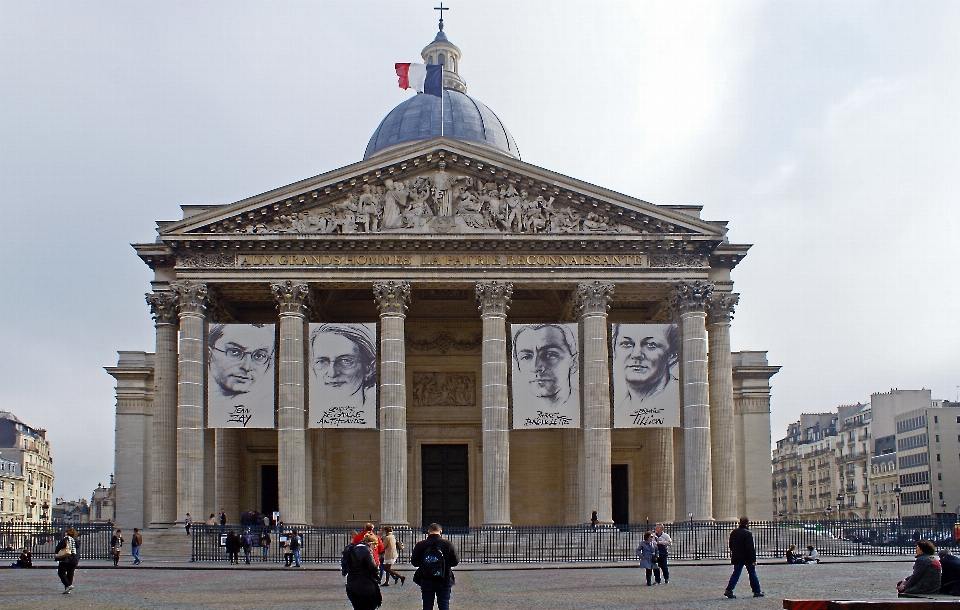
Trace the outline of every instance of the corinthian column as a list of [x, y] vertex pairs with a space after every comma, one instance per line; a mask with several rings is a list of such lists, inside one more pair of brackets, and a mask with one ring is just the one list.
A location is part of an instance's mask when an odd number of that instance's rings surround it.
[[713, 293], [707, 305], [707, 325], [709, 345], [709, 405], [713, 492], [713, 513], [716, 520], [731, 521], [738, 519], [737, 500], [738, 483], [735, 456], [735, 427], [731, 354], [730, 347], [730, 322], [740, 295], [733, 293]]
[[307, 503], [308, 497], [306, 451], [306, 398], [304, 381], [306, 361], [306, 313], [310, 304], [310, 290], [307, 283], [288, 280], [281, 283], [272, 283], [271, 288], [279, 310], [280, 341], [278, 358], [279, 363], [278, 436], [278, 466], [279, 500], [281, 517], [285, 523], [302, 525], [307, 523]]
[[596, 510], [601, 523], [612, 525], [611, 457], [611, 412], [607, 313], [614, 286], [597, 281], [592, 284], [579, 284], [577, 291], [577, 301], [580, 312], [580, 321], [583, 340], [583, 500], [581, 504], [585, 521], [591, 511]]
[[381, 523], [394, 526], [408, 526], [407, 493], [407, 443], [406, 420], [405, 335], [404, 328], [405, 316], [410, 296], [410, 283], [389, 281], [373, 285], [374, 296], [380, 312], [381, 326], [380, 357], [381, 361], [380, 378], [380, 422]]
[[146, 299], [155, 322], [156, 332], [156, 347], [154, 377], [154, 412], [152, 436], [153, 448], [153, 466], [151, 474], [151, 527], [166, 527], [177, 522], [177, 355], [177, 295], [171, 292], [146, 293]]
[[510, 492], [509, 405], [507, 382], [506, 317], [514, 289], [512, 283], [501, 284], [496, 281], [476, 284], [476, 293], [483, 325], [482, 346], [482, 384], [483, 464], [483, 525], [504, 527], [511, 525], [510, 508]]
[[205, 394], [204, 375], [204, 331], [208, 297], [208, 284], [189, 281], [177, 281], [170, 284], [176, 294], [179, 311], [180, 335], [178, 368], [176, 470], [177, 492], [177, 518], [181, 520], [187, 512], [195, 519], [202, 519], [204, 511], [204, 398]]
[[714, 286], [698, 281], [692, 284], [682, 283], [677, 285], [671, 299], [672, 306], [680, 315], [682, 343], [681, 356], [682, 367], [681, 371], [683, 416], [682, 420], [685, 464], [684, 472], [686, 512], [693, 514], [696, 520], [711, 520], [713, 516], [709, 395], [707, 357], [706, 317], [705, 308]]

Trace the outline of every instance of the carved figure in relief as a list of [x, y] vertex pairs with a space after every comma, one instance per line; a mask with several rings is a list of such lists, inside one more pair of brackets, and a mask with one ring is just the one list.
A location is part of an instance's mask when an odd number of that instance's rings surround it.
[[370, 185], [364, 185], [363, 190], [358, 202], [357, 207], [359, 212], [357, 222], [364, 227], [364, 232], [379, 232], [379, 218], [381, 214], [377, 198], [373, 193]]
[[310, 337], [310, 402], [312, 406], [328, 409], [332, 407], [344, 407], [363, 408], [371, 399], [375, 402], [376, 374], [376, 361], [375, 324], [321, 324], [312, 330]]
[[383, 208], [383, 228], [387, 229], [394, 228], [400, 225], [401, 213], [406, 207], [406, 202], [409, 191], [402, 181], [394, 181], [391, 179], [385, 179], [385, 189]]

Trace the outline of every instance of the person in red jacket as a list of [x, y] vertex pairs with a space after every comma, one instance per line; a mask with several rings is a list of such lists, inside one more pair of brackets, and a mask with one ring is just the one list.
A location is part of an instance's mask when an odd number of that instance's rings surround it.
[[352, 545], [364, 543], [364, 537], [368, 535], [372, 535], [377, 538], [376, 556], [375, 561], [379, 567], [380, 557], [384, 553], [385, 549], [382, 539], [374, 533], [374, 525], [371, 523], [366, 523], [364, 530], [354, 536], [352, 540]]

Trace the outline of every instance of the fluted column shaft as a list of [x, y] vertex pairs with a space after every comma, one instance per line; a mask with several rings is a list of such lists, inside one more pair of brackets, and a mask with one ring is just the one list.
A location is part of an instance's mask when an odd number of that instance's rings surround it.
[[579, 285], [577, 293], [583, 344], [583, 459], [582, 507], [585, 521], [589, 518], [591, 511], [596, 510], [601, 523], [612, 525], [611, 439], [611, 411], [607, 313], [613, 292], [613, 285], [596, 283]]
[[241, 430], [234, 428], [220, 428], [215, 430], [215, 436], [216, 482], [215, 487], [216, 497], [215, 504], [218, 509], [223, 508], [230, 519], [239, 522], [240, 510], [239, 492], [240, 472], [239, 462], [240, 458], [239, 449]]
[[405, 366], [405, 315], [410, 296], [410, 286], [408, 282], [390, 282], [374, 283], [374, 296], [379, 308], [381, 325], [380, 358], [380, 436], [381, 524], [396, 526], [408, 526], [407, 479], [406, 379]]
[[733, 396], [732, 362], [730, 348], [730, 323], [739, 295], [728, 293], [714, 293], [707, 305], [707, 326], [709, 345], [709, 390], [713, 494], [713, 513], [716, 520], [731, 521], [738, 519], [737, 500], [738, 483], [735, 456], [735, 424]]
[[150, 486], [152, 507], [151, 512], [151, 526], [162, 526], [177, 523], [177, 392], [177, 295], [172, 292], [147, 293], [146, 299], [155, 321], [156, 337], [154, 380], [153, 437], [153, 457]]
[[509, 401], [507, 379], [506, 315], [509, 310], [513, 288], [512, 284], [494, 281], [487, 283], [477, 283], [476, 292], [483, 326], [482, 343], [482, 414], [483, 436], [483, 526], [507, 526], [511, 524], [510, 505], [510, 492]]
[[281, 517], [286, 524], [298, 525], [307, 524], [307, 504], [308, 496], [306, 452], [306, 394], [305, 389], [306, 345], [306, 315], [310, 302], [310, 291], [307, 282], [287, 281], [270, 285], [279, 309], [280, 344], [279, 348], [278, 441], [278, 465], [279, 501]]
[[648, 493], [652, 494], [650, 512], [650, 517], [655, 521], [672, 521], [676, 512], [675, 501], [673, 428], [649, 428], [644, 431], [650, 447], [648, 471], [650, 476], [650, 485], [646, 488]]
[[705, 307], [712, 291], [712, 284], [703, 284], [699, 282], [692, 284], [679, 284], [673, 297], [673, 303], [680, 316], [681, 334], [683, 345], [681, 353], [683, 391], [682, 395], [685, 472], [684, 473], [686, 510], [697, 520], [712, 520], [713, 516], [709, 396]]
[[204, 398], [205, 394], [204, 377], [204, 332], [208, 294], [207, 284], [188, 281], [179, 281], [170, 284], [178, 298], [180, 333], [177, 384], [177, 441], [176, 450], [177, 518], [182, 520], [187, 512], [196, 520], [201, 520], [204, 512]]

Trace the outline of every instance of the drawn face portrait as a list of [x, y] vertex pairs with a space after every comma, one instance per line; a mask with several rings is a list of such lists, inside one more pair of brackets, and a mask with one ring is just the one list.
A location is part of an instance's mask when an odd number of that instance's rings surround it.
[[615, 363], [619, 368], [630, 391], [642, 397], [656, 392], [666, 381], [670, 368], [677, 362], [676, 331], [673, 325], [645, 325], [619, 324], [616, 330], [614, 349]]
[[560, 327], [550, 324], [525, 326], [517, 332], [514, 338], [515, 365], [514, 384], [523, 387], [534, 396], [555, 404], [562, 403], [571, 396], [571, 378], [577, 371], [575, 348], [568, 343], [569, 339]]
[[362, 324], [322, 324], [311, 333], [311, 401], [315, 396], [323, 409], [332, 407], [361, 406], [365, 403], [367, 390], [376, 384], [376, 354], [372, 339]]
[[232, 397], [252, 391], [257, 382], [272, 368], [274, 353], [274, 325], [244, 325], [236, 324], [211, 326], [209, 349], [209, 370], [210, 378], [222, 396]]

